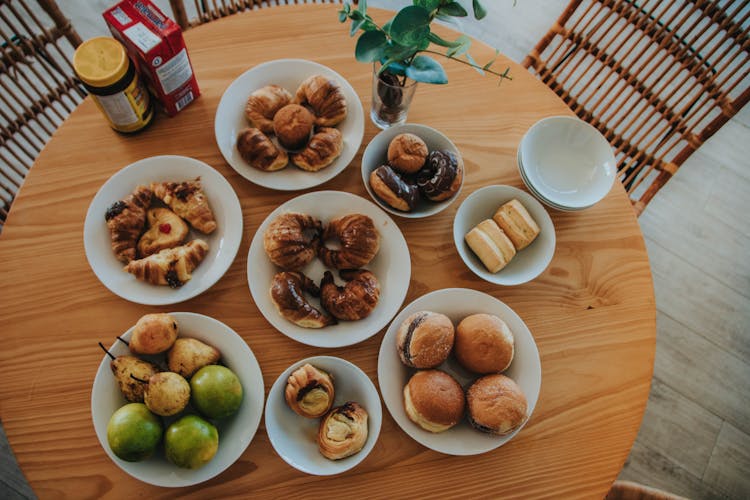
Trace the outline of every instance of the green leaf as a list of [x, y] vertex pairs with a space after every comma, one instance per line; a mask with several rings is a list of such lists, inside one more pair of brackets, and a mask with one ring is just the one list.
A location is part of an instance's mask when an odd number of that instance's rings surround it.
[[357, 9], [364, 17], [366, 15], [367, 5], [367, 4], [366, 0], [359, 0], [359, 1]]
[[350, 29], [350, 36], [354, 36], [359, 29], [366, 23], [366, 19], [361, 19], [357, 20], [353, 20]]
[[380, 69], [379, 74], [387, 70], [390, 73], [401, 76], [405, 75], [405, 71], [406, 67], [398, 61], [392, 60], [381, 60], [382, 65]]
[[472, 0], [472, 3], [474, 16], [477, 20], [481, 20], [482, 19], [487, 15], [487, 11], [486, 10], [480, 2], [480, 0]]
[[338, 12], [338, 17], [340, 22], [343, 23], [347, 20], [348, 16], [348, 14], [345, 10], [341, 10], [339, 11]]
[[442, 38], [436, 34], [432, 32], [428, 33], [428, 38], [431, 42], [444, 47], [456, 47], [462, 44], [461, 38], [454, 41], [448, 41]]
[[389, 37], [390, 35], [390, 30], [392, 22], [392, 20], [388, 20], [382, 27], [382, 31], [384, 31]]
[[416, 45], [426, 38], [429, 32], [429, 25], [431, 21], [430, 13], [422, 7], [416, 6], [407, 6], [400, 10], [394, 18], [390, 28], [390, 35], [393, 40], [402, 45], [407, 46]]
[[429, 12], [436, 10], [441, 4], [441, 0], [413, 0], [413, 5], [422, 7]]
[[452, 46], [446, 53], [447, 57], [456, 57], [461, 55], [465, 53], [470, 49], [471, 41], [466, 35], [462, 35], [456, 40], [456, 44]]
[[358, 10], [352, 10], [354, 11], [350, 11], [349, 16], [351, 19], [357, 21], [366, 19], [365, 18], [365, 16]]
[[467, 17], [468, 13], [459, 3], [454, 1], [440, 7], [438, 11], [439, 14], [452, 16], [457, 17]]
[[417, 47], [413, 46], [404, 46], [397, 43], [391, 40], [385, 50], [385, 57], [390, 60], [402, 62], [411, 57], [417, 52]]
[[360, 29], [367, 32], [373, 31], [377, 31], [382, 32], [377, 26], [375, 23], [368, 19], [361, 25]]
[[484, 76], [485, 72], [483, 70], [476, 62], [471, 55], [467, 52], [465, 56], [467, 60], [475, 69], [479, 74]]
[[483, 67], [484, 70], [488, 70], [496, 60], [500, 52], [498, 49], [495, 49], [495, 54], [493, 58], [486, 64]]
[[371, 62], [378, 61], [383, 57], [384, 51], [387, 45], [387, 40], [385, 34], [380, 31], [366, 31], [358, 38], [355, 49], [355, 57], [358, 62]]
[[440, 84], [446, 84], [448, 81], [447, 76], [442, 66], [436, 61], [428, 56], [418, 55], [412, 61], [405, 71], [406, 76], [416, 81], [425, 83]]

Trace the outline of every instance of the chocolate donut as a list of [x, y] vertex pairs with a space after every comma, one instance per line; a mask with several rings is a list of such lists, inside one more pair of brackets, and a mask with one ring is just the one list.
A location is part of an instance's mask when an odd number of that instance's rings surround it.
[[447, 199], [454, 195], [460, 188], [463, 174], [462, 161], [457, 155], [450, 151], [444, 150], [430, 152], [424, 167], [417, 173], [417, 185], [422, 194], [427, 198], [433, 201], [442, 201]]
[[371, 172], [369, 180], [372, 189], [378, 197], [390, 206], [398, 210], [407, 212], [413, 210], [416, 206], [419, 200], [419, 190], [416, 185], [410, 183], [400, 176], [388, 165], [383, 165]]

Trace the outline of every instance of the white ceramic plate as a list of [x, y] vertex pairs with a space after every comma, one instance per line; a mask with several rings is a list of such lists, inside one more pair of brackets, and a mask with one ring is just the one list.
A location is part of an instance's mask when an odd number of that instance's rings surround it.
[[[280, 206], [270, 214], [257, 230], [250, 246], [247, 262], [248, 281], [253, 299], [263, 315], [276, 329], [298, 342], [317, 347], [340, 347], [360, 342], [380, 331], [397, 312], [404, 299], [409, 286], [411, 271], [409, 250], [401, 231], [391, 218], [371, 202], [352, 194], [336, 191], [318, 191], [299, 196]], [[331, 219], [348, 214], [361, 213], [371, 218], [380, 234], [380, 250], [366, 268], [374, 273], [380, 284], [380, 298], [376, 307], [368, 317], [358, 321], [342, 321], [337, 324], [320, 329], [302, 328], [283, 318], [277, 310], [271, 299], [269, 291], [273, 276], [280, 271], [269, 259], [263, 247], [263, 235], [272, 221], [284, 212], [296, 212], [308, 214], [322, 221], [324, 227]], [[326, 268], [317, 257], [301, 271], [319, 285]], [[342, 284], [337, 272], [333, 270], [337, 284]], [[314, 306], [319, 308], [319, 300], [310, 298]]]
[[[493, 314], [505, 321], [514, 335], [515, 352], [511, 367], [503, 373], [518, 383], [527, 398], [529, 418], [532, 414], [538, 398], [541, 384], [541, 367], [538, 350], [531, 333], [521, 318], [510, 307], [491, 296], [471, 289], [449, 288], [428, 293], [406, 306], [394, 319], [387, 331], [381, 344], [378, 361], [378, 379], [384, 402], [396, 422], [408, 435], [421, 444], [433, 450], [450, 455], [470, 455], [483, 453], [501, 446], [513, 438], [523, 427], [506, 436], [490, 435], [474, 430], [465, 418], [453, 428], [441, 433], [431, 433], [414, 424], [406, 415], [403, 404], [403, 389], [415, 371], [401, 363], [397, 352], [396, 337], [399, 326], [408, 316], [416, 312], [427, 310], [446, 314], [456, 326], [465, 316], [477, 313]], [[453, 375], [465, 390], [479, 377], [463, 369], [451, 354], [448, 360], [437, 368]]]
[[406, 218], [421, 218], [436, 214], [448, 207], [459, 195], [464, 183], [466, 172], [464, 168], [462, 181], [458, 191], [450, 198], [441, 202], [434, 202], [421, 198], [414, 210], [407, 212], [394, 209], [380, 199], [371, 188], [369, 178], [372, 171], [387, 163], [387, 151], [391, 141], [396, 136], [403, 133], [411, 133], [421, 138], [426, 144], [430, 152], [437, 150], [449, 150], [461, 158], [461, 153], [452, 141], [440, 131], [424, 125], [416, 124], [403, 124], [388, 128], [377, 134], [366, 147], [362, 157], [361, 172], [364, 185], [370, 196], [381, 208], [393, 214]]
[[[272, 189], [288, 191], [305, 189], [325, 183], [340, 173], [351, 161], [357, 153], [364, 134], [364, 112], [358, 96], [348, 81], [332, 69], [312, 61], [296, 59], [279, 59], [257, 65], [245, 72], [232, 82], [223, 94], [217, 108], [215, 119], [215, 135], [218, 146], [227, 163], [241, 175], [255, 184]], [[324, 75], [333, 79], [340, 84], [347, 101], [347, 118], [335, 127], [342, 132], [344, 144], [341, 156], [335, 160], [333, 164], [317, 172], [306, 172], [290, 164], [283, 170], [272, 172], [266, 172], [253, 168], [243, 160], [236, 148], [236, 139], [240, 131], [249, 126], [244, 114], [244, 109], [249, 95], [254, 91], [266, 85], [275, 84], [282, 86], [294, 95], [301, 82], [308, 77], [317, 74]]]
[[[534, 279], [546, 269], [554, 254], [556, 240], [554, 227], [551, 219], [542, 205], [531, 194], [511, 186], [497, 185], [484, 187], [473, 192], [463, 201], [456, 214], [453, 227], [454, 242], [459, 254], [466, 265], [478, 276], [487, 281], [502, 285], [518, 285]], [[508, 265], [496, 273], [489, 272], [481, 261], [466, 243], [464, 236], [482, 220], [491, 219], [499, 207], [514, 198], [520, 201], [540, 227], [540, 233], [532, 243], [522, 250], [517, 252]]]
[[[341, 358], [326, 356], [318, 356], [302, 360], [292, 365], [279, 376], [269, 392], [265, 413], [265, 427], [272, 445], [281, 458], [296, 469], [314, 475], [333, 475], [349, 470], [364, 460], [373, 448], [379, 436], [382, 420], [382, 410], [378, 393], [374, 385], [364, 372], [355, 365]], [[311, 419], [300, 416], [293, 412], [286, 403], [284, 393], [287, 381], [292, 372], [307, 363], [334, 375], [334, 408], [350, 401], [358, 402], [368, 413], [368, 438], [362, 450], [355, 455], [335, 461], [326, 458], [318, 451], [317, 434], [321, 419]]]
[[[156, 156], [140, 160], [124, 168], [111, 177], [99, 190], [90, 204], [84, 224], [84, 244], [87, 259], [97, 278], [113, 293], [129, 301], [149, 305], [160, 305], [173, 304], [193, 298], [209, 288], [221, 278], [235, 258], [242, 236], [243, 218], [239, 201], [232, 187], [222, 175], [204, 162], [191, 158], [179, 156]], [[209, 236], [191, 229], [187, 240], [202, 239], [208, 243], [209, 251], [204, 260], [192, 273], [192, 279], [178, 289], [148, 284], [123, 270], [124, 265], [116, 257], [111, 248], [110, 233], [104, 218], [107, 207], [129, 195], [139, 185], [148, 185], [152, 182], [169, 181], [180, 182], [201, 177], [201, 183], [217, 222], [217, 229]]]
[[[264, 387], [262, 373], [253, 352], [239, 335], [222, 322], [204, 315], [186, 312], [169, 313], [178, 321], [179, 337], [196, 338], [217, 348], [222, 353], [221, 361], [238, 376], [243, 387], [244, 399], [237, 414], [217, 422], [219, 449], [213, 459], [200, 469], [191, 470], [179, 468], [167, 461], [161, 444], [153, 457], [141, 462], [129, 462], [119, 459], [112, 453], [107, 440], [107, 425], [112, 414], [127, 403], [120, 391], [110, 368], [110, 358], [104, 354], [93, 384], [91, 398], [91, 410], [94, 427], [101, 445], [113, 462], [130, 475], [146, 483], [166, 487], [184, 487], [205, 481], [219, 474], [235, 462], [247, 448], [255, 434], [262, 416], [264, 401]], [[108, 350], [115, 356], [130, 354], [128, 346], [116, 340]], [[120, 336], [129, 341], [132, 333], [132, 328]], [[176, 417], [164, 419], [164, 430]]]

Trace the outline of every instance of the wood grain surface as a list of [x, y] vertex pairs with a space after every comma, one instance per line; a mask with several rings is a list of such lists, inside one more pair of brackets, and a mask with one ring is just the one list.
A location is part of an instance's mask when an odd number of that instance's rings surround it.
[[[557, 231], [557, 251], [548, 269], [533, 282], [514, 287], [500, 287], [478, 280], [460, 260], [452, 240], [452, 220], [461, 201], [477, 188], [494, 183], [523, 187], [515, 165], [516, 148], [524, 132], [541, 117], [571, 113], [552, 92], [511, 61], [501, 58], [497, 67], [510, 66], [514, 79], [501, 84], [455, 62], [445, 61], [450, 83], [443, 86], [420, 85], [408, 121], [427, 124], [446, 133], [462, 152], [467, 170], [465, 186], [457, 203], [427, 220], [396, 219], [410, 247], [413, 271], [405, 304], [429, 291], [452, 286], [473, 288], [494, 295], [512, 307], [528, 325], [539, 347], [543, 373], [539, 402], [528, 425], [509, 444], [481, 456], [449, 457], [422, 447], [401, 431], [385, 410], [381, 436], [372, 453], [356, 468], [332, 479], [308, 476], [287, 465], [273, 452], [263, 425], [240, 460], [212, 481], [182, 490], [159, 489], [133, 479], [109, 460], [95, 436], [90, 413], [90, 389], [102, 355], [96, 341], [109, 341], [132, 325], [145, 313], [169, 310], [191, 311], [212, 316], [229, 325], [247, 341], [259, 360], [267, 390], [286, 367], [304, 357], [323, 354], [340, 356], [358, 365], [377, 383], [377, 354], [383, 332], [353, 347], [323, 350], [298, 344], [272, 328], [251, 300], [245, 269], [249, 244], [258, 226], [275, 207], [301, 193], [276, 192], [252, 185], [224, 163], [213, 137], [213, 117], [222, 93], [231, 81], [253, 65], [277, 58], [306, 58], [332, 67], [351, 83], [369, 112], [371, 68], [355, 61], [347, 27], [337, 23], [335, 5], [307, 5], [268, 9], [237, 15], [190, 30], [185, 36], [203, 96], [172, 120], [161, 115], [149, 130], [131, 137], [114, 134], [88, 98], [54, 135], [29, 174], [0, 239], [0, 316], [2, 324], [0, 415], [23, 472], [39, 497], [112, 498], [129, 496], [214, 498], [231, 496], [278, 497], [405, 496], [602, 497], [621, 468], [636, 436], [649, 390], [654, 358], [655, 306], [647, 255], [635, 215], [619, 182], [601, 203], [581, 213], [550, 212]], [[241, 200], [245, 225], [242, 245], [231, 268], [217, 284], [195, 299], [162, 309], [129, 303], [110, 293], [90, 270], [83, 250], [83, 224], [87, 208], [100, 186], [117, 171], [137, 159], [160, 154], [187, 155], [209, 163], [229, 180]], [[343, 190], [367, 197], [359, 172], [362, 150], [378, 130], [367, 120], [363, 145], [349, 168], [319, 189]], [[472, 50], [477, 61], [487, 61], [495, 51], [476, 42]]]

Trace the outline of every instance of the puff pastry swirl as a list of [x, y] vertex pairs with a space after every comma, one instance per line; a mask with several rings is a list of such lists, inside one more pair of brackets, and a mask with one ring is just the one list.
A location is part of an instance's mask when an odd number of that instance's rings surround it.
[[118, 260], [127, 263], [136, 258], [136, 246], [146, 221], [146, 212], [151, 202], [152, 192], [147, 186], [138, 186], [135, 191], [122, 200], [116, 202], [108, 208], [105, 214], [105, 221], [110, 232], [111, 246]]
[[365, 445], [368, 435], [368, 412], [356, 402], [348, 402], [343, 405], [333, 409], [321, 420], [318, 435], [318, 443], [320, 454], [331, 460], [339, 460], [358, 453]]
[[151, 187], [156, 197], [160, 199], [166, 204], [179, 216], [184, 219], [195, 229], [205, 234], [210, 234], [218, 227], [207, 198], [203, 192], [199, 177], [191, 181], [151, 183]]
[[308, 418], [319, 418], [328, 412], [333, 405], [334, 397], [334, 388], [332, 376], [324, 371], [317, 368], [308, 363], [297, 369], [289, 376], [285, 391], [285, 399], [290, 408], [299, 415]]

